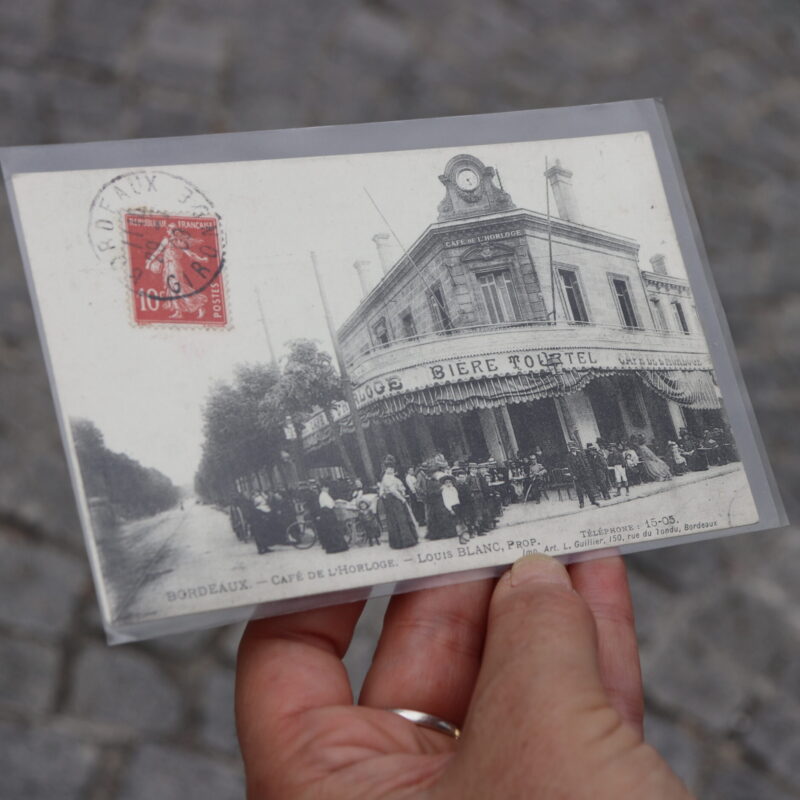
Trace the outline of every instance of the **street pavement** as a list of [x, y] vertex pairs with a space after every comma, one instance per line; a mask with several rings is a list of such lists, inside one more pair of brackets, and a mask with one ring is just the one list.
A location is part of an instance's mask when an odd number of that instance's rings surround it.
[[[201, 133], [499, 111], [656, 96], [664, 99], [742, 367], [789, 512], [798, 512], [800, 429], [797, 418], [800, 352], [800, 201], [797, 144], [800, 132], [800, 11], [793, 0], [345, 0], [232, 0], [222, 3], [206, 0], [0, 0], [0, 146]], [[243, 784], [232, 719], [233, 665], [241, 627], [234, 626], [110, 649], [104, 643], [6, 198], [0, 198], [0, 797], [33, 800], [153, 800], [242, 798]], [[800, 538], [794, 529], [651, 551], [628, 557], [646, 687], [648, 736], [702, 798], [736, 800], [800, 799]], [[372, 601], [346, 659], [356, 687], [367, 667], [386, 601]]]
[[[621, 530], [634, 524], [638, 530], [608, 536], [608, 547], [620, 547], [655, 538], [666, 525], [648, 525], [646, 521], [674, 518], [673, 528], [682, 529], [686, 521], [719, 519], [717, 496], [746, 499], [749, 495], [745, 474], [740, 464], [732, 464], [699, 473], [690, 473], [667, 482], [642, 484], [607, 500], [599, 499], [600, 506], [579, 505], [573, 494], [551, 492], [540, 502], [515, 503], [505, 507], [493, 531], [470, 538], [461, 527], [461, 538], [428, 540], [426, 526], [420, 526], [418, 546], [398, 551], [391, 548], [385, 534], [376, 546], [354, 539], [348, 552], [326, 555], [318, 541], [312, 548], [299, 550], [290, 544], [276, 544], [260, 555], [254, 540], [239, 540], [225, 511], [188, 499], [179, 507], [143, 520], [125, 523], [113, 538], [113, 553], [100, 553], [107, 584], [112, 620], [122, 623], [178, 613], [187, 613], [230, 604], [247, 605], [275, 592], [277, 587], [293, 589], [293, 575], [319, 569], [330, 571], [362, 563], [394, 561], [413, 570], [412, 577], [420, 577], [423, 563], [440, 570], [445, 556], [452, 570], [475, 568], [489, 556], [496, 564], [506, 563], [529, 552], [578, 552], [592, 542], [597, 547], [597, 530]], [[721, 519], [721, 525], [745, 523], [748, 505], [739, 510], [733, 502]], [[175, 592], [197, 591], [201, 586], [204, 597], [176, 603]], [[301, 592], [314, 591], [312, 584], [299, 585]], [[240, 591], [246, 584], [248, 595]], [[395, 579], [381, 576], [383, 582]]]

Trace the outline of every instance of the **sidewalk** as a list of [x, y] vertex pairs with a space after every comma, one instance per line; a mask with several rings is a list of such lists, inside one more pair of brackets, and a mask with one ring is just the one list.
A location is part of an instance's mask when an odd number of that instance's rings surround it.
[[[506, 506], [503, 514], [498, 523], [498, 528], [526, 523], [532, 521], [583, 513], [591, 513], [594, 508], [588, 501], [582, 509], [579, 505], [577, 499], [564, 499], [559, 501], [555, 492], [551, 491], [549, 500], [543, 500], [538, 504], [531, 501]], [[710, 480], [742, 470], [740, 461], [719, 467], [712, 467], [706, 472], [691, 472], [668, 481], [642, 484], [631, 488], [629, 493], [617, 497], [613, 495], [610, 500], [599, 499], [600, 507], [604, 508], [675, 490], [680, 487]]]

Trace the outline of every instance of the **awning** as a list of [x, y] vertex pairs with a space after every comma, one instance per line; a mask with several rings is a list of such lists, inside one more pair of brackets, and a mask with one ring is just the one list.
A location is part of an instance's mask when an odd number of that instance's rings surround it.
[[721, 405], [718, 392], [711, 373], [703, 371], [640, 371], [639, 374], [647, 386], [664, 398], [675, 402], [685, 407], [697, 409], [719, 409]]
[[465, 413], [473, 410], [489, 408], [558, 396], [579, 391], [596, 377], [594, 371], [565, 371], [562, 375], [542, 374], [523, 374], [511, 376], [502, 376], [429, 387], [397, 396], [383, 398], [364, 409], [361, 414], [365, 419], [383, 421], [396, 422], [417, 414], [432, 415], [447, 413]]
[[[361, 409], [362, 420], [368, 425], [371, 420], [382, 422], [398, 422], [415, 415], [436, 415], [448, 413], [460, 413], [565, 395], [580, 391], [596, 378], [613, 374], [637, 374], [654, 393], [685, 407], [699, 409], [720, 409], [719, 396], [711, 373], [706, 371], [594, 370], [565, 370], [562, 374], [532, 373], [472, 380], [424, 388], [391, 397], [382, 398]], [[304, 438], [307, 446], [313, 448], [332, 442], [333, 438], [328, 425]], [[354, 427], [348, 414], [338, 421], [341, 432], [352, 432]]]

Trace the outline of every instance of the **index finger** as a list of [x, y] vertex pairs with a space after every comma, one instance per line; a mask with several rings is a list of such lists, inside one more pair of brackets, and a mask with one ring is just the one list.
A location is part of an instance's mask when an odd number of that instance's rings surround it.
[[643, 726], [643, 696], [641, 672], [632, 604], [625, 565], [621, 555], [573, 563], [568, 568], [573, 586], [590, 608], [595, 620], [598, 642], [598, 657], [601, 679], [611, 704], [641, 735]]
[[267, 770], [273, 758], [279, 759], [291, 744], [292, 718], [296, 719], [303, 711], [324, 706], [352, 704], [353, 698], [347, 673], [341, 659], [346, 651], [365, 601], [358, 602], [316, 609], [304, 612], [253, 621], [248, 624], [239, 647], [235, 697], [237, 729], [245, 763], [262, 764]]

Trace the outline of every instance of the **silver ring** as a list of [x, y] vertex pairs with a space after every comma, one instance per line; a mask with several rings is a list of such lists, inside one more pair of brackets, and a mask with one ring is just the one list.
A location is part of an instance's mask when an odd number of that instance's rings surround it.
[[408, 709], [392, 708], [386, 710], [392, 713], [396, 714], [417, 725], [423, 727], [442, 733], [454, 739], [459, 740], [462, 731], [455, 725], [445, 720], [433, 715], [418, 711]]

